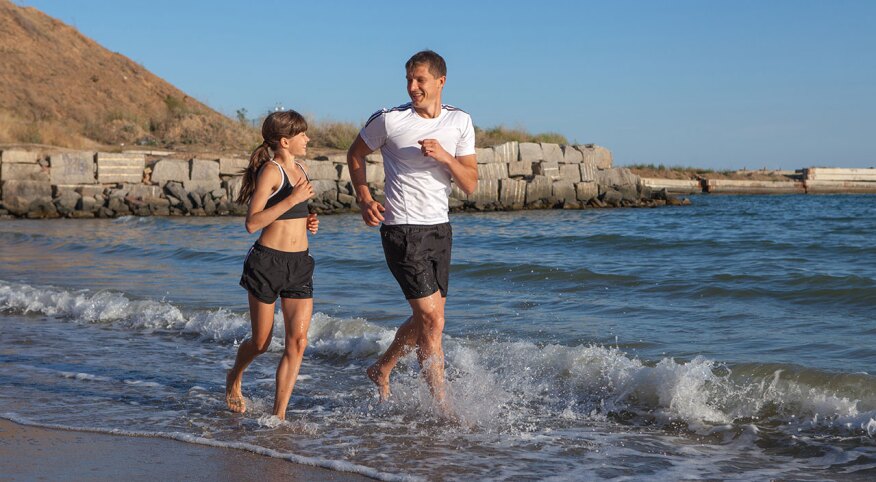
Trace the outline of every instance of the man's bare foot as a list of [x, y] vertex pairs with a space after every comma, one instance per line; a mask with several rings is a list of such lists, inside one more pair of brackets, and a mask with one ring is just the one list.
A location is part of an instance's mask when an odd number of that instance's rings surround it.
[[246, 405], [241, 391], [240, 380], [233, 380], [231, 371], [229, 370], [226, 377], [226, 403], [228, 407], [232, 412], [243, 413], [246, 411]]
[[377, 386], [380, 402], [386, 401], [390, 396], [389, 377], [389, 373], [383, 374], [377, 362], [368, 368], [366, 372], [370, 380]]

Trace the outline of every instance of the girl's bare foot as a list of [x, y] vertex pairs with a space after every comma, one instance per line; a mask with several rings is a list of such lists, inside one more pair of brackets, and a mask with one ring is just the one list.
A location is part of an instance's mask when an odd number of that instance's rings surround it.
[[378, 388], [379, 400], [381, 402], [386, 401], [390, 396], [389, 377], [389, 373], [383, 374], [377, 362], [369, 367], [366, 371], [369, 378]]
[[229, 409], [233, 412], [240, 413], [244, 413], [246, 409], [246, 405], [241, 390], [240, 379], [233, 379], [230, 369], [226, 377], [226, 403]]

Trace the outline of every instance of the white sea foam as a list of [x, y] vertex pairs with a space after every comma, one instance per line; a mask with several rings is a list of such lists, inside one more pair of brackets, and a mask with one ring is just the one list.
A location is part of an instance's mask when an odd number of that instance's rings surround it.
[[[445, 336], [449, 382], [447, 391], [463, 425], [499, 430], [532, 431], [544, 425], [536, 419], [541, 412], [563, 419], [604, 420], [608, 414], [631, 413], [659, 423], [684, 422], [690, 429], [704, 434], [740, 419], [767, 419], [788, 421], [787, 431], [828, 429], [876, 436], [876, 403], [791, 379], [778, 370], [770, 377], [751, 380], [734, 377], [731, 371], [702, 356], [683, 363], [667, 357], [654, 363], [646, 363], [612, 347], [588, 346], [539, 345], [526, 341], [506, 342], [459, 339]], [[0, 310], [22, 314], [37, 313], [83, 323], [111, 323], [137, 330], [165, 329], [178, 330], [215, 342], [237, 343], [249, 335], [249, 315], [220, 309], [185, 313], [169, 302], [146, 300], [131, 300], [121, 293], [74, 291], [0, 281]], [[395, 330], [380, 327], [360, 318], [339, 318], [316, 312], [313, 317], [308, 335], [310, 355], [345, 360], [351, 370], [360, 372], [365, 362], [388, 348]], [[394, 377], [395, 406], [402, 410], [420, 410], [434, 402], [426, 386], [417, 377]], [[275, 314], [275, 328], [270, 350], [282, 350], [284, 335], [282, 313]], [[410, 367], [416, 364], [411, 355], [406, 362]], [[549, 410], [533, 410], [534, 406]]]

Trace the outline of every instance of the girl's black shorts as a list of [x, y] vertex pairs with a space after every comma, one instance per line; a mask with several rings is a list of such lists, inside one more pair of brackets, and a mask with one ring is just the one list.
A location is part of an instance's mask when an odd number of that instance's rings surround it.
[[264, 303], [270, 304], [275, 302], [277, 298], [308, 299], [313, 297], [313, 284], [312, 279], [315, 263], [308, 250], [297, 252], [286, 252], [273, 249], [255, 243], [248, 253], [244, 262], [243, 271], [240, 281], [240, 285], [256, 298]]

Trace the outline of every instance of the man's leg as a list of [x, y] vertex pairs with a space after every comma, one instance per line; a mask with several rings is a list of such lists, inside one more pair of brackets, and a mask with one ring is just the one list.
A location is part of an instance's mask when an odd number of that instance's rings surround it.
[[433, 394], [439, 401], [443, 402], [444, 396], [443, 384], [444, 363], [441, 339], [444, 323], [444, 309], [445, 301], [439, 291], [427, 297], [408, 300], [414, 313], [399, 328], [392, 343], [385, 353], [367, 371], [369, 377], [378, 387], [381, 402], [390, 396], [389, 381], [390, 374], [400, 358], [418, 345], [418, 359], [423, 367], [426, 380]]

